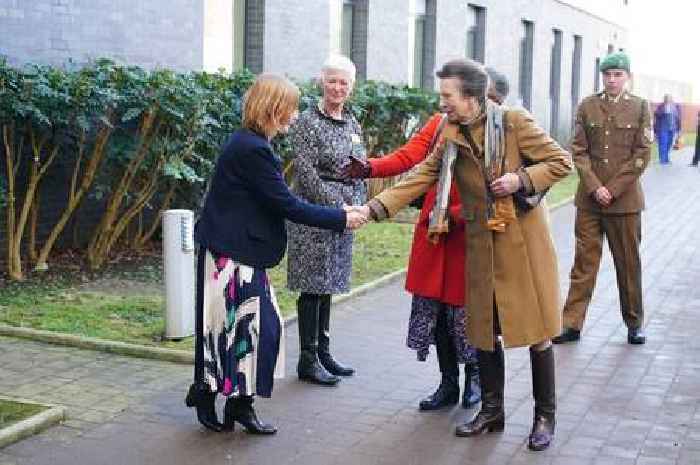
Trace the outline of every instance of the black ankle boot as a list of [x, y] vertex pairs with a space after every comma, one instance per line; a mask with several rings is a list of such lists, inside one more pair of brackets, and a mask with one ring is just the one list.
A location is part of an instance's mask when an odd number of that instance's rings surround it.
[[242, 396], [238, 397], [230, 397], [226, 402], [224, 411], [225, 419], [225, 429], [228, 431], [234, 431], [236, 421], [243, 426], [249, 434], [269, 435], [274, 434], [278, 431], [274, 426], [261, 422], [257, 417], [256, 413], [252, 406], [253, 400], [253, 396]]
[[504, 411], [504, 381], [505, 371], [503, 350], [498, 340], [493, 351], [478, 351], [478, 361], [482, 399], [480, 411], [471, 421], [456, 427], [455, 435], [462, 437], [466, 437], [478, 435], [484, 432], [498, 432], [503, 431], [505, 418]]
[[533, 389], [533, 396], [535, 400], [534, 416], [532, 430], [528, 442], [528, 448], [534, 451], [541, 451], [548, 448], [554, 436], [555, 424], [555, 409], [556, 405], [555, 390], [555, 370], [553, 350], [551, 346], [543, 351], [536, 351], [530, 349]]
[[338, 377], [329, 373], [320, 362], [315, 350], [302, 350], [299, 357], [299, 361], [297, 367], [297, 372], [299, 380], [307, 381], [316, 384], [328, 386], [334, 386], [341, 380]]
[[199, 422], [205, 427], [211, 430], [218, 432], [222, 431], [223, 426], [218, 420], [215, 409], [215, 402], [217, 393], [211, 392], [207, 386], [203, 384], [195, 383], [190, 386], [185, 401], [186, 406], [196, 408], [197, 417]]
[[355, 372], [354, 368], [343, 364], [337, 361], [330, 353], [330, 321], [331, 295], [324, 295], [320, 297], [319, 314], [318, 349], [318, 357], [321, 364], [330, 374], [337, 376], [352, 376]]
[[298, 299], [297, 304], [299, 336], [300, 340], [300, 353], [297, 367], [297, 371], [299, 379], [316, 384], [330, 386], [335, 385], [341, 380], [337, 376], [330, 374], [318, 359], [318, 342], [319, 312], [320, 296], [313, 294], [308, 294], [302, 293]]
[[462, 407], [466, 409], [480, 402], [481, 400], [481, 390], [478, 366], [478, 364], [465, 364], [465, 370], [464, 368], [465, 375], [464, 388], [462, 400]]
[[426, 411], [441, 409], [441, 408], [454, 405], [459, 402], [459, 392], [458, 377], [450, 374], [442, 374], [441, 382], [436, 391], [419, 402], [419, 410]]

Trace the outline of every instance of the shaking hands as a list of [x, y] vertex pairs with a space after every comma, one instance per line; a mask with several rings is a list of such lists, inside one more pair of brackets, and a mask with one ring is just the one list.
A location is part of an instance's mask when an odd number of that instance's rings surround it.
[[343, 208], [346, 212], [346, 227], [349, 229], [354, 230], [358, 229], [363, 226], [369, 221], [370, 217], [370, 211], [369, 207], [365, 205], [361, 206], [352, 206], [344, 205]]

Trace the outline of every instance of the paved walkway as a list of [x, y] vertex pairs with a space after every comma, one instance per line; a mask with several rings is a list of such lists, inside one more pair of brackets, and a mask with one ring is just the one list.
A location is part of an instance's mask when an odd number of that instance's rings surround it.
[[[193, 411], [184, 407], [183, 398], [191, 376], [191, 367], [0, 338], [0, 393], [67, 405], [69, 420], [37, 436], [0, 450], [0, 464], [217, 464], [254, 465], [319, 464], [403, 464], [681, 465], [700, 464], [700, 314], [700, 240], [700, 170], [686, 167], [690, 155], [686, 150], [668, 167], [653, 166], [644, 179], [649, 207], [644, 216], [643, 251], [648, 343], [644, 346], [629, 346], [618, 309], [616, 286], [610, 258], [606, 255], [581, 343], [556, 347], [558, 400], [557, 433], [553, 448], [540, 454], [527, 451], [525, 444], [532, 416], [531, 384], [527, 349], [507, 351], [506, 432], [474, 438], [455, 438], [453, 426], [474, 414], [457, 407], [446, 412], [418, 413], [417, 401], [434, 387], [438, 378], [434, 357], [427, 363], [418, 363], [404, 344], [410, 298], [399, 284], [391, 285], [339, 306], [334, 322], [336, 353], [358, 368], [358, 375], [331, 389], [302, 384], [291, 375], [277, 384], [273, 399], [256, 402], [261, 415], [281, 427], [277, 437], [254, 437], [241, 432], [219, 434], [206, 432], [197, 425]], [[573, 207], [564, 207], [550, 215], [561, 261], [562, 293], [566, 290], [573, 251]], [[287, 369], [292, 374], [298, 350], [294, 325], [289, 333]]]

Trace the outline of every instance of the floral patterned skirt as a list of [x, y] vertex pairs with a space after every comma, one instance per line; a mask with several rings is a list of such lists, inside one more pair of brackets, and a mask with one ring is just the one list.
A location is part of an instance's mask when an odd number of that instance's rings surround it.
[[430, 298], [414, 295], [412, 301], [412, 305], [407, 338], [407, 346], [416, 351], [418, 361], [426, 361], [430, 345], [434, 345], [436, 341], [435, 334], [439, 312], [448, 312], [447, 329], [450, 337], [454, 344], [458, 363], [477, 364], [476, 349], [469, 344], [465, 333], [467, 313], [464, 307], [452, 306]]
[[202, 337], [198, 338], [199, 350], [203, 352], [203, 367], [198, 367], [203, 373], [203, 379], [212, 392], [218, 392], [224, 396], [237, 395], [271, 397], [274, 377], [282, 377], [284, 373], [284, 329], [273, 289], [263, 268], [253, 268], [239, 263], [228, 257], [200, 248], [198, 268], [197, 290], [198, 294], [198, 310], [202, 317]]

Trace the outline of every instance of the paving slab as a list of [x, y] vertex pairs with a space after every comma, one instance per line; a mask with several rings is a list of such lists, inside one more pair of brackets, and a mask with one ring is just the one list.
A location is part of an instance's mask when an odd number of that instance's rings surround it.
[[[700, 465], [700, 338], [696, 337], [700, 330], [700, 170], [687, 167], [691, 151], [674, 154], [672, 166], [652, 166], [644, 178], [648, 209], [644, 212], [642, 252], [648, 344], [630, 347], [620, 315], [615, 275], [609, 254], [606, 250], [594, 297], [579, 344], [556, 347], [558, 412], [556, 441], [548, 451], [534, 454], [525, 448], [532, 412], [530, 369], [527, 349], [507, 350], [506, 431], [474, 438], [456, 438], [453, 433], [455, 424], [467, 420], [476, 412], [458, 407], [438, 412], [418, 412], [416, 402], [436, 386], [438, 375], [434, 353], [425, 364], [416, 361], [415, 354], [404, 346], [411, 299], [397, 282], [337, 305], [333, 320], [333, 347], [339, 359], [355, 365], [358, 374], [331, 388], [300, 383], [293, 374], [298, 351], [295, 325], [287, 328], [287, 378], [276, 383], [273, 399], [255, 401], [260, 415], [281, 428], [275, 437], [255, 437], [240, 431], [216, 434], [203, 430], [182, 401], [191, 377], [191, 367], [0, 337], [0, 393], [67, 407], [67, 420], [59, 426], [0, 450], [0, 464], [26, 465], [45, 464], [185, 464], [200, 463], [245, 465], [328, 464], [351, 465], [381, 464], [616, 465]], [[573, 256], [573, 206], [565, 206], [551, 213], [550, 218], [560, 261], [562, 296], [566, 293]]]

